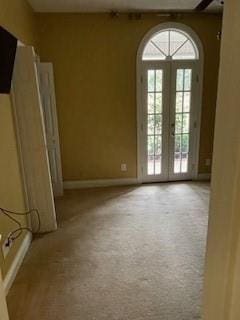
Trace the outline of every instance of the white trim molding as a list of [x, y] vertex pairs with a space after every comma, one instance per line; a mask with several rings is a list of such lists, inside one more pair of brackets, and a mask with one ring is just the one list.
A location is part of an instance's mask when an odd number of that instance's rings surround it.
[[5, 277], [3, 281], [3, 286], [5, 291], [6, 297], [12, 285], [21, 266], [25, 256], [31, 244], [32, 240], [32, 235], [29, 231], [25, 236], [19, 249], [10, 268]]
[[135, 185], [139, 184], [137, 178], [124, 178], [120, 179], [106, 179], [90, 180], [70, 181], [64, 181], [63, 186], [64, 184], [64, 189], [73, 189], [92, 188], [99, 187], [118, 186], [122, 186]]
[[[121, 179], [107, 179], [87, 180], [66, 181], [63, 182], [64, 189], [67, 190], [75, 189], [94, 188], [103, 187], [118, 186], [122, 186], [139, 185], [143, 184], [143, 181], [139, 181], [138, 178], [123, 178]], [[208, 181], [212, 178], [210, 173], [208, 174], [198, 174], [194, 181]], [[162, 183], [158, 181], [157, 181], [156, 183]]]

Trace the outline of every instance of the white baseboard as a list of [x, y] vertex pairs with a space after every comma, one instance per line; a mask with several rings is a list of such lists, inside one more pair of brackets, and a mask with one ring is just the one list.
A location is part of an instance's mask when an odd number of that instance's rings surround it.
[[91, 188], [100, 187], [115, 186], [134, 185], [139, 184], [138, 179], [136, 178], [124, 178], [120, 179], [115, 179], [95, 180], [91, 180], [71, 181], [65, 181], [64, 184], [64, 189], [72, 189]]
[[32, 234], [29, 232], [28, 232], [23, 240], [23, 241], [18, 251], [10, 268], [4, 279], [3, 284], [3, 286], [5, 290], [6, 295], [7, 295], [15, 279], [20, 267], [27, 252], [30, 246], [32, 239]]
[[[136, 178], [123, 178], [121, 179], [107, 179], [89, 180], [69, 181], [64, 181], [63, 183], [64, 189], [73, 189], [92, 188], [100, 187], [117, 186], [138, 185], [142, 183]], [[211, 176], [210, 172], [209, 174], [198, 174], [195, 180], [198, 181], [210, 181], [211, 177]]]
[[205, 173], [207, 174], [198, 174], [197, 179], [195, 180], [200, 181], [210, 181], [211, 179], [211, 174], [209, 173]]

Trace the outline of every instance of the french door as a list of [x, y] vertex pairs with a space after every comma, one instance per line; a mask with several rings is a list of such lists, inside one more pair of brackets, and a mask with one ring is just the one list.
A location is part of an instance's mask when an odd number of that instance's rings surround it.
[[143, 182], [186, 180], [190, 180], [193, 176], [195, 156], [194, 144], [196, 144], [195, 98], [196, 94], [197, 80], [196, 68], [197, 62], [189, 61], [148, 61], [143, 63], [142, 88], [142, 107], [141, 164]]

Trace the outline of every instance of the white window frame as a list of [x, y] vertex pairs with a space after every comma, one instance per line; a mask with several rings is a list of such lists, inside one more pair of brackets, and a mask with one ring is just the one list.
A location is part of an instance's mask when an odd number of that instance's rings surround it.
[[[182, 30], [171, 27], [172, 28], [166, 28], [158, 32], [152, 36], [146, 44], [143, 51], [142, 60], [145, 61], [154, 61], [179, 60], [199, 60], [199, 51], [197, 46], [195, 42], [190, 35]], [[149, 42], [154, 43], [154, 38], [163, 33], [168, 33], [168, 56], [161, 47], [157, 46], [157, 50], [162, 53], [163, 56], [165, 56], [165, 59], [161, 59], [157, 58], [158, 59], [152, 59], [154, 58], [148, 59], [144, 58], [144, 54], [146, 49], [149, 44]], [[184, 46], [186, 42], [188, 42], [189, 41], [191, 43], [195, 56], [194, 58], [184, 59], [174, 59], [175, 54]], [[171, 54], [170, 51], [170, 45], [171, 41], [170, 40], [170, 36], [171, 32], [175, 32], [185, 37], [187, 39], [181, 44], [180, 44], [178, 48]]]

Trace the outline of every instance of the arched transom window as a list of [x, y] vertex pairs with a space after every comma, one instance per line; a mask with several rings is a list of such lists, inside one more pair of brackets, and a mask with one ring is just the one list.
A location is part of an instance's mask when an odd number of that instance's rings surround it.
[[190, 36], [184, 32], [180, 30], [174, 29], [166, 29], [161, 31], [156, 34], [150, 39], [145, 47], [142, 58], [144, 60], [197, 60], [199, 57], [198, 50], [196, 45]]

